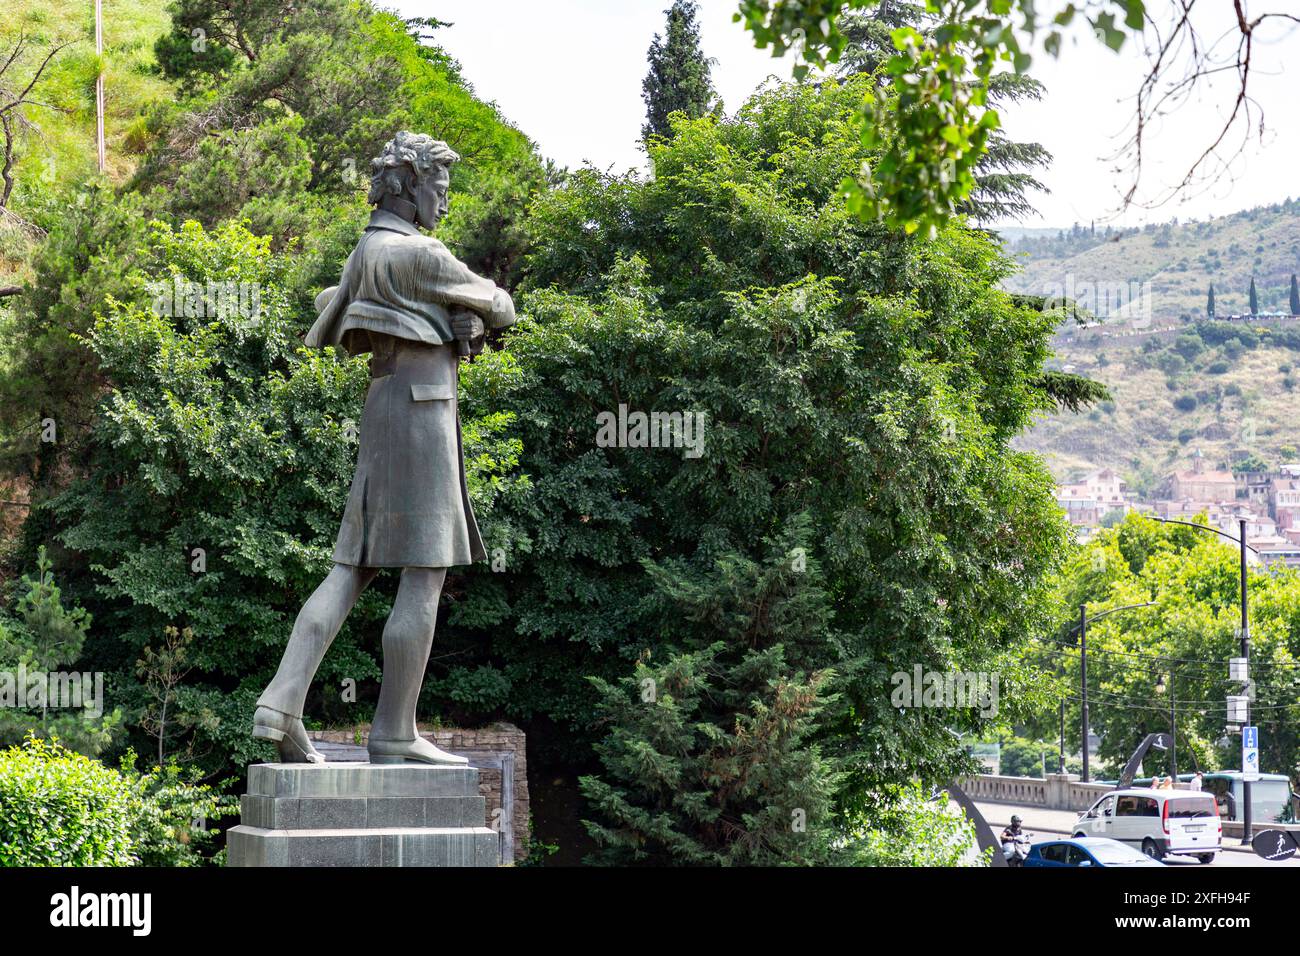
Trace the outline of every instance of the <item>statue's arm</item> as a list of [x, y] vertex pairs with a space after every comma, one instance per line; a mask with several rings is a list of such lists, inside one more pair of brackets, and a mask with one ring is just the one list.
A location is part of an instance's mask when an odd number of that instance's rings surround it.
[[499, 329], [513, 324], [517, 319], [513, 301], [509, 293], [490, 280], [475, 273], [455, 256], [439, 241], [431, 239], [425, 263], [426, 268], [422, 270], [422, 295], [428, 299], [453, 309], [457, 307], [469, 309], [481, 317], [488, 329]]

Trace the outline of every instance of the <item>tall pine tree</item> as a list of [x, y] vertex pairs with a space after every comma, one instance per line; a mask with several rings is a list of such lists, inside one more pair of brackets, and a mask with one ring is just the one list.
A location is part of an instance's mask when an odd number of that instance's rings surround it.
[[1292, 316], [1300, 315], [1300, 283], [1298, 283], [1296, 274], [1292, 274], [1291, 278], [1290, 289], [1289, 308]]
[[1259, 309], [1258, 296], [1254, 276], [1251, 277], [1248, 293], [1249, 301], [1249, 312], [1252, 316], [1258, 314]]
[[1215, 314], [1215, 295], [1213, 286], [1211, 283], [1208, 290], [1206, 311], [1209, 318], [1214, 318]]
[[710, 77], [711, 60], [702, 53], [697, 19], [698, 5], [692, 0], [675, 0], [667, 15], [666, 37], [656, 33], [648, 51], [649, 70], [643, 82], [643, 99], [646, 105], [646, 122], [642, 129], [642, 137], [648, 140], [652, 135], [667, 136], [671, 133], [668, 116], [678, 110], [693, 118], [698, 118], [714, 110], [718, 99]]

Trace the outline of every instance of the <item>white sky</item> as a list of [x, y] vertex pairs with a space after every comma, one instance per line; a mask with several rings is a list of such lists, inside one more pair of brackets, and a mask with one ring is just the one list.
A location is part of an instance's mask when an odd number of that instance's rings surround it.
[[[646, 52], [654, 34], [664, 30], [666, 0], [385, 0], [403, 16], [433, 16], [455, 24], [438, 35], [481, 97], [497, 102], [505, 115], [538, 143], [542, 154], [570, 167], [589, 162], [619, 171], [644, 164], [636, 142], [644, 116], [640, 85], [646, 71]], [[1052, 192], [1035, 200], [1042, 216], [1022, 225], [1059, 227], [1094, 219], [1128, 225], [1171, 219], [1207, 218], [1300, 195], [1300, 125], [1297, 121], [1295, 78], [1282, 75], [1286, 58], [1300, 62], [1300, 32], [1278, 26], [1256, 43], [1250, 88], [1263, 111], [1267, 129], [1262, 144], [1255, 138], [1231, 165], [1231, 177], [1150, 211], [1133, 208], [1115, 219], [1119, 196], [1130, 180], [1115, 173], [1113, 155], [1121, 143], [1146, 61], [1131, 39], [1122, 54], [1114, 54], [1088, 37], [1065, 48], [1059, 61], [1038, 54], [1031, 72], [1048, 86], [1046, 100], [1009, 111], [1003, 118], [1012, 138], [1042, 142], [1056, 156], [1052, 167], [1040, 176]], [[1188, 166], [1213, 140], [1236, 90], [1231, 75], [1201, 92], [1153, 130], [1141, 196], [1154, 197], [1180, 181]], [[737, 0], [701, 0], [700, 19], [704, 52], [717, 60], [712, 79], [730, 112], [771, 74], [788, 79], [792, 62], [755, 49], [742, 24], [730, 22]], [[1213, 39], [1231, 24], [1231, 5], [1221, 0], [1203, 0], [1203, 37]], [[1293, 0], [1248, 0], [1248, 13], [1285, 9]]]

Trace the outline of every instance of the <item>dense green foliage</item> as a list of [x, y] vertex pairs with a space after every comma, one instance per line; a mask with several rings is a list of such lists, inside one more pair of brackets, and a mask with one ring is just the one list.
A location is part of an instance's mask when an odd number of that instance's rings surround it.
[[[835, 197], [838, 181], [862, 156], [851, 123], [864, 79], [817, 89], [786, 86], [757, 96], [731, 121], [677, 119], [673, 137], [651, 144], [654, 179], [582, 171], [538, 203], [532, 220], [537, 242], [527, 264], [526, 320], [466, 378], [466, 407], [511, 411], [533, 493], [501, 505], [514, 534], [505, 575], [477, 570], [455, 619], [468, 633], [452, 650], [468, 658], [445, 677], [453, 687], [490, 667], [499, 675], [503, 711], [541, 728], [557, 724], [564, 744], [580, 756], [604, 712], [639, 737], [652, 719], [590, 692], [585, 677], [596, 674], [614, 686], [636, 666], [667, 667], [722, 640], [731, 650], [716, 679], [728, 688], [752, 651], [781, 648], [788, 682], [833, 669], [832, 703], [817, 711], [811, 736], [844, 774], [835, 798], [851, 818], [879, 791], [914, 775], [939, 781], [966, 760], [950, 729], [980, 723], [974, 712], [896, 710], [888, 705], [889, 676], [920, 661], [934, 669], [1017, 670], [1007, 651], [1045, 619], [1041, 584], [1067, 540], [1043, 469], [1007, 444], [1050, 399], [1038, 379], [1052, 320], [996, 290], [1005, 264], [985, 235], [953, 227], [933, 241], [912, 241], [856, 220]], [[597, 447], [596, 415], [619, 408], [703, 412], [707, 422], [705, 451], [698, 459], [671, 449]], [[658, 799], [627, 777], [628, 752], [604, 751], [627, 805], [645, 810]], [[739, 703], [707, 716], [719, 734], [756, 715]], [[692, 767], [708, 763], [712, 731], [679, 756]]]
[[963, 816], [950, 810], [946, 801], [937, 799], [914, 781], [905, 785], [890, 787], [878, 804], [867, 813], [865, 824], [846, 841], [837, 862], [849, 865], [868, 866], [946, 867], [987, 865], [988, 855], [977, 851], [973, 824]]
[[[1062, 668], [1070, 750], [1079, 747], [1077, 634], [1072, 634], [1079, 604], [1087, 601], [1092, 615], [1110, 607], [1153, 601], [1154, 606], [1112, 615], [1089, 627], [1089, 675], [1091, 723], [1102, 739], [1100, 757], [1117, 772], [1146, 733], [1169, 730], [1169, 699], [1155, 691], [1160, 677], [1168, 682], [1172, 673], [1178, 726], [1180, 770], [1232, 768], [1240, 765], [1239, 737], [1223, 748], [1215, 745], [1224, 735], [1227, 694], [1237, 692], [1228, 681], [1228, 658], [1239, 655], [1239, 558], [1237, 548], [1210, 533], [1131, 516], [1076, 555], [1063, 570], [1058, 589], [1062, 618], [1045, 646], [1044, 666]], [[1248, 578], [1252, 653], [1252, 722], [1260, 726], [1263, 770], [1290, 774], [1300, 760], [1300, 740], [1295, 729], [1294, 711], [1300, 686], [1300, 578], [1293, 570], [1252, 568]], [[1054, 718], [1041, 727], [1047, 737], [1055, 734]]]
[[595, 680], [602, 699], [597, 712], [611, 731], [596, 747], [605, 772], [582, 779], [583, 792], [600, 821], [586, 824], [603, 851], [596, 857], [600, 862], [705, 865], [814, 864], [828, 859], [833, 778], [815, 746], [809, 746], [823, 678], [791, 675], [780, 644], [731, 651], [723, 641], [698, 652], [673, 655], [660, 665], [640, 664], [616, 686]]
[[[650, 177], [545, 169], [528, 141], [475, 96], [446, 51], [417, 39], [437, 21], [405, 22], [362, 3], [176, 0], [171, 31], [156, 44], [159, 69], [180, 95], [151, 109], [138, 131], [144, 162], [120, 194], [101, 186], [69, 193], [14, 319], [14, 348], [0, 374], [13, 456], [39, 484], [17, 557], [25, 570], [47, 542], [59, 567], [60, 593], [43, 563], [25, 586], [45, 612], [12, 616], [23, 641], [71, 627], [84, 641], [57, 661], [106, 673], [110, 698], [157, 771], [123, 778], [138, 804], [103, 842], [111, 862], [190, 859], [171, 838], [197, 768], [212, 777], [267, 755], [246, 725], [302, 601], [324, 574], [354, 462], [366, 362], [300, 346], [317, 290], [334, 282], [364, 220], [366, 165], [395, 128], [429, 130], [462, 154], [442, 237], [469, 265], [516, 289], [522, 320], [461, 376], [468, 478], [491, 563], [453, 573], [420, 714], [468, 725], [503, 716], [524, 724], [539, 762], [580, 770], [599, 861], [702, 864], [962, 862], [969, 834], [930, 799], [930, 788], [971, 766], [958, 736], [1026, 720], [1045, 703], [1046, 683], [1023, 659], [1024, 636], [1050, 627], [1049, 584], [1069, 541], [1041, 462], [1010, 447], [1039, 410], [1087, 405], [1105, 394], [1077, 376], [1042, 371], [1055, 316], [998, 288], [1013, 268], [987, 233], [936, 220], [918, 234], [859, 218], [841, 190], [871, 160], [906, 149], [905, 128], [883, 118], [865, 143], [857, 123], [877, 76], [768, 88], [727, 119], [714, 112], [690, 4], [675, 4], [648, 82]], [[351, 615], [322, 666], [308, 712], [332, 724], [368, 718], [390, 581], [382, 576]], [[915, 667], [999, 674], [1001, 710], [893, 707], [891, 676]], [[670, 448], [598, 441], [598, 416], [629, 410], [694, 416], [693, 444]], [[163, 293], [221, 288], [243, 307]], [[336, 691], [348, 679], [361, 685], [358, 702]], [[58, 440], [42, 441], [45, 418], [58, 424]]]
[[22, 746], [0, 751], [0, 866], [196, 866], [211, 856], [216, 831], [207, 825], [233, 813], [230, 800], [218, 797], [208, 786], [196, 784], [174, 766], [142, 775], [130, 768], [130, 754], [120, 772], [54, 743], [29, 738]]
[[[1024, 219], [1035, 209], [1027, 193], [1046, 189], [1033, 175], [1033, 169], [1047, 167], [1052, 155], [1039, 143], [1012, 141], [1001, 128], [991, 131], [983, 155], [977, 160], [971, 193], [956, 208], [976, 221], [990, 223], [1008, 219]], [[924, 5], [896, 0], [881, 0], [878, 6], [846, 13], [838, 23], [845, 42], [837, 63], [837, 75], [848, 76], [858, 73], [875, 73], [880, 84], [888, 77], [883, 69], [896, 52], [893, 36], [895, 30], [905, 28], [916, 29], [929, 40], [936, 25], [933, 17], [927, 17]], [[996, 109], [1025, 100], [1040, 100], [1044, 93], [1043, 85], [1026, 73], [1000, 72], [989, 77], [987, 95], [990, 106]]]
[[[18, 585], [14, 620], [0, 619], [0, 669], [15, 686], [8, 689], [17, 696], [18, 675], [39, 676], [45, 691], [39, 701], [20, 708], [17, 700], [8, 700], [0, 713], [0, 745], [18, 744], [33, 731], [43, 738], [55, 737], [79, 752], [93, 754], [111, 745], [121, 734], [122, 711], [118, 708], [104, 713], [104, 701], [95, 699], [94, 680], [83, 682], [78, 676], [79, 701], [50, 701], [46, 675], [62, 671], [82, 658], [91, 616], [78, 606], [66, 606], [43, 545], [39, 550], [36, 576], [24, 575]], [[80, 704], [77, 709], [65, 709]]]
[[1000, 120], [991, 100], [996, 68], [1005, 65], [1022, 74], [1031, 63], [1031, 48], [1039, 37], [1048, 54], [1059, 55], [1065, 29], [1077, 20], [1085, 22], [1099, 41], [1118, 51], [1130, 32], [1140, 32], [1145, 24], [1145, 0], [1101, 0], [1095, 3], [1054, 1], [1045, 8], [1031, 0], [926, 0], [925, 10], [937, 23], [922, 33], [911, 22], [907, 6], [879, 0], [743, 0], [734, 20], [743, 21], [760, 48], [771, 46], [775, 56], [794, 48], [799, 59], [794, 75], [801, 79], [811, 67], [838, 61], [854, 35], [872, 42], [867, 61], [881, 62], [880, 31], [862, 31], [857, 20], [846, 34], [840, 16], [857, 10], [883, 14], [884, 24], [904, 23], [889, 32], [894, 47], [882, 65], [891, 85], [865, 93], [857, 126], [864, 143], [877, 153], [843, 181], [851, 208], [868, 219], [881, 219], [896, 228], [930, 233], [959, 210], [976, 189], [975, 170], [989, 150], [999, 144], [995, 136]]

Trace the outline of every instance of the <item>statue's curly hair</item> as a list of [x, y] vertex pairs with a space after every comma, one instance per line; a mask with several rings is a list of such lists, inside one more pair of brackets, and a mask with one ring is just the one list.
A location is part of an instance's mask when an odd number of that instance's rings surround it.
[[371, 161], [371, 183], [368, 202], [377, 203], [386, 195], [400, 196], [416, 182], [439, 166], [449, 167], [461, 158], [446, 143], [426, 135], [401, 130], [384, 147], [382, 153]]

